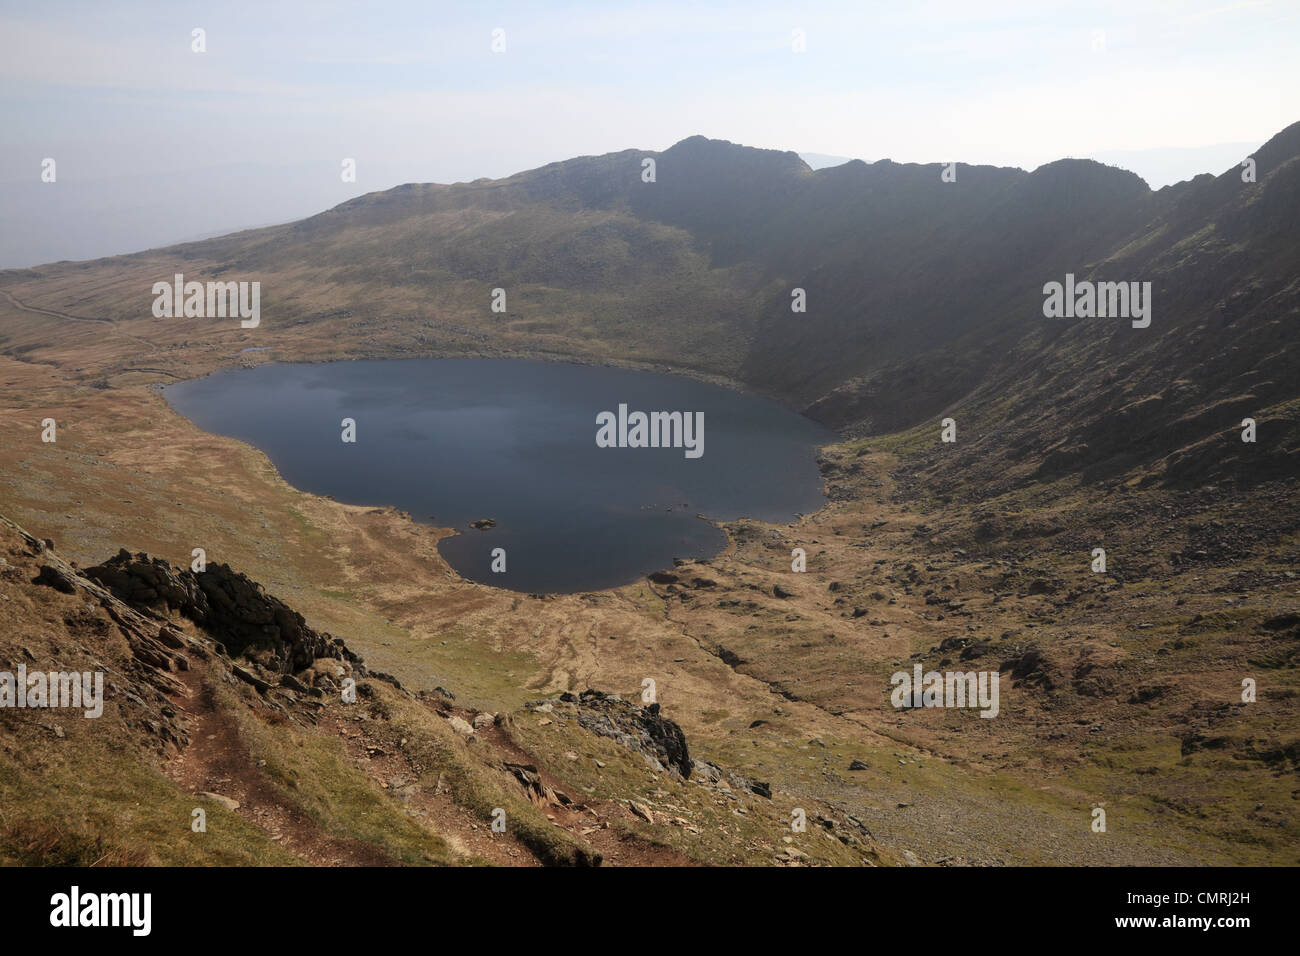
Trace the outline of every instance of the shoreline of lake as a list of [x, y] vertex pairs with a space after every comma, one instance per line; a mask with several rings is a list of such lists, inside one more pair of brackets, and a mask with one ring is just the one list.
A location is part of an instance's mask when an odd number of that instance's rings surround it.
[[[742, 517], [787, 524], [826, 505], [816, 458], [820, 449], [839, 440], [836, 434], [775, 401], [684, 376], [595, 364], [511, 359], [419, 359], [402, 366], [386, 359], [318, 363], [261, 363], [164, 386], [160, 390], [169, 407], [206, 431], [241, 440], [265, 453], [286, 483], [302, 491], [349, 504], [398, 508], [418, 523], [452, 530], [438, 541], [439, 555], [462, 579], [524, 593], [576, 593], [617, 588], [672, 564], [675, 558], [714, 557], [729, 547], [723, 523]], [[678, 398], [708, 405], [720, 445], [696, 474], [653, 453], [681, 454], [680, 450], [646, 449], [652, 458], [616, 460], [641, 449], [587, 450], [596, 425], [586, 412], [628, 390], [672, 404]], [[360, 408], [370, 400], [394, 402], [387, 411], [407, 421], [390, 435], [371, 416], [362, 432], [389, 464], [365, 477], [336, 448], [339, 407], [319, 413], [333, 422], [328, 427], [311, 416], [293, 425], [291, 442], [263, 420], [293, 406], [299, 415], [324, 396], [336, 404], [342, 381], [361, 389]], [[264, 390], [257, 399], [225, 397], [242, 407], [242, 420], [213, 413], [228, 376], [243, 376], [245, 387]], [[465, 431], [470, 423], [541, 429], [545, 441], [530, 435], [491, 438]], [[431, 454], [426, 441], [459, 442], [466, 478]], [[530, 481], [542, 476], [542, 490], [510, 488], [506, 474], [527, 467]], [[498, 401], [521, 374], [526, 381], [515, 408]], [[482, 531], [469, 528], [469, 520], [497, 517], [499, 527]], [[757, 467], [762, 454], [781, 455], [776, 469]], [[504, 549], [504, 569], [486, 570], [497, 548]], [[434, 370], [455, 380], [445, 389], [427, 377]], [[505, 376], [475, 394], [487, 372]], [[561, 401], [563, 424], [551, 420], [553, 401]], [[407, 373], [417, 376], [400, 389], [390, 381]], [[551, 388], [543, 402], [526, 389]], [[443, 485], [438, 493], [419, 487], [423, 480]], [[397, 474], [408, 461], [415, 463], [415, 475]], [[472, 460], [475, 453], [489, 456], [491, 467]]]

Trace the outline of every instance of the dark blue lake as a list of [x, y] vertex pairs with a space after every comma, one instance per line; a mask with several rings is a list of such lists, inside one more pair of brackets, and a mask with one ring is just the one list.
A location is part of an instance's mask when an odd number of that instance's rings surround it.
[[[576, 592], [627, 584], [682, 557], [710, 557], [725, 548], [725, 535], [696, 514], [720, 520], [748, 517], [782, 523], [825, 504], [815, 458], [818, 447], [837, 440], [833, 432], [778, 404], [690, 379], [642, 371], [533, 361], [416, 359], [305, 364], [266, 364], [167, 386], [163, 393], [174, 408], [208, 431], [244, 440], [265, 452], [290, 484], [349, 504], [397, 506], [424, 523], [456, 528], [459, 533], [439, 543], [443, 558], [465, 578], [523, 592]], [[690, 412], [682, 425], [703, 413], [702, 455], [688, 458], [687, 447], [597, 447], [598, 414], [617, 413], [625, 405], [625, 444], [640, 440], [632, 412]], [[665, 443], [698, 437], [661, 417], [653, 422]], [[344, 418], [355, 420], [355, 443], [342, 441]], [[505, 550], [505, 572], [493, 572], [493, 550]], [[495, 527], [483, 531], [469, 527], [477, 519], [495, 519]], [[615, 425], [605, 435], [618, 439]]]

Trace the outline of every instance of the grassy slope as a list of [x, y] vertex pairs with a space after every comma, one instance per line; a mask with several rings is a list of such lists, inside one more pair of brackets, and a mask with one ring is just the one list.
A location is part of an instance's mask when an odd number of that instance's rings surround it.
[[[649, 674], [697, 753], [773, 782], [778, 799], [742, 824], [743, 839], [721, 840], [719, 827], [745, 816], [672, 797], [709, 821], [699, 832], [658, 827], [651, 836], [692, 857], [770, 862], [792, 800], [846, 807], [868, 823], [889, 854], [988, 862], [1294, 862], [1295, 636], [1261, 624], [1295, 607], [1296, 508], [1275, 470], [1224, 472], [1243, 449], [1212, 444], [1212, 421], [1115, 474], [1078, 477], [1087, 452], [1044, 472], [1046, 454], [1104, 436], [1109, 418], [1151, 394], [1167, 394], [1145, 425], [1159, 435], [1188, 413], [1176, 375], [1150, 379], [1171, 347], [1185, 376], [1226, 391], [1245, 380], [1219, 342], [1185, 353], [1175, 332], [1120, 367], [1109, 357], [1124, 341], [1091, 339], [1085, 327], [1024, 342], [1010, 370], [946, 409], [960, 420], [959, 445], [942, 446], [931, 423], [831, 450], [833, 504], [793, 527], [730, 526], [734, 546], [699, 573], [719, 581], [706, 595], [643, 585], [540, 601], [458, 581], [436, 555], [438, 534], [388, 509], [347, 507], [289, 489], [259, 452], [194, 430], [147, 386], [244, 361], [411, 355], [513, 354], [655, 364], [765, 387], [761, 314], [786, 288], [761, 267], [728, 264], [685, 226], [644, 221], [610, 203], [568, 217], [476, 201], [332, 233], [326, 221], [136, 256], [7, 274], [0, 283], [0, 509], [85, 564], [127, 545], [185, 564], [195, 545], [243, 570], [412, 688], [451, 687], [471, 708], [509, 712], [546, 691], [636, 687]], [[918, 658], [936, 666], [957, 652], [934, 650], [946, 639], [984, 644], [998, 664], [1039, 648], [1045, 675], [1009, 687], [1003, 719], [930, 712], [895, 713], [884, 701], [889, 674]], [[157, 320], [147, 315], [152, 281], [181, 269], [193, 276], [253, 264], [266, 289], [262, 330], [206, 320]], [[1248, 355], [1271, 374], [1257, 417], [1273, 424], [1261, 452], [1275, 457], [1296, 446], [1295, 405], [1278, 390], [1288, 379], [1290, 344], [1275, 324], [1295, 300], [1274, 284], [1233, 313], [1252, 338]], [[566, 753], [612, 755], [599, 743], [521, 714], [513, 731], [537, 763], [571, 787], [654, 802], [655, 782], [632, 770], [597, 777]], [[1182, 282], [1231, 250], [1170, 206], [1141, 238], [1116, 240], [1114, 258], [1147, 257]], [[11, 744], [3, 807], [27, 807], [74, 768], [105, 767], [95, 752], [46, 766]], [[330, 806], [329, 792], [350, 792], [340, 784], [294, 797], [323, 828], [363, 835], [370, 790], [356, 790], [357, 806]], [[867, 423], [885, 406], [849, 381], [823, 410]], [[95, 853], [93, 817], [55, 801], [46, 822], [85, 819], [60, 853]], [[163, 812], [114, 852], [154, 854]], [[503, 271], [509, 276], [510, 314], [490, 314], [486, 295]], [[116, 776], [166, 795], [165, 778], [133, 764]], [[310, 758], [329, 775], [352, 773], [341, 753], [322, 748]], [[899, 376], [892, 401], [905, 404], [927, 389], [926, 378]], [[1099, 542], [1111, 551], [1113, 574], [1100, 581], [1086, 567]], [[1259, 703], [1235, 707], [1240, 677], [1260, 674]], [[290, 752], [268, 761], [283, 783], [309, 758]], [[810, 574], [791, 583], [789, 549], [809, 547]], [[1107, 806], [1111, 829], [1102, 837], [1088, 829], [1093, 805]], [[1166, 481], [1170, 461], [1196, 479], [1181, 491]], [[39, 442], [40, 420], [59, 420], [58, 444]], [[1225, 198], [1224, 234], [1245, 214]], [[429, 235], [445, 237], [419, 261], [409, 259]], [[1217, 277], [1226, 287], [1250, 282], [1239, 269]], [[1184, 739], [1227, 740], [1183, 754]], [[280, 850], [267, 845], [243, 851], [270, 862]], [[274, 351], [237, 358], [239, 348], [270, 345]], [[414, 843], [384, 851], [409, 860]], [[482, 808], [467, 791], [457, 806]], [[771, 596], [778, 581], [796, 596]], [[827, 843], [826, 862], [845, 862]]]

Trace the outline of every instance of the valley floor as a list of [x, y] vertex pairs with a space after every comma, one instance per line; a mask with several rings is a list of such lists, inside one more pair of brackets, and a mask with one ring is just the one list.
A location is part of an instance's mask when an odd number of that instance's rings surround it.
[[[1066, 480], [976, 502], [945, 502], [912, 465], [913, 435], [835, 445], [822, 456], [830, 503], [795, 524], [729, 523], [727, 552], [612, 591], [539, 598], [461, 581], [436, 553], [441, 534], [390, 508], [347, 506], [290, 488], [258, 450], [199, 430], [171, 411], [152, 386], [231, 362], [231, 343], [206, 341], [197, 349], [5, 295], [0, 379], [0, 511], [78, 566], [96, 565], [125, 546], [188, 567], [194, 547], [245, 573], [417, 696], [443, 686], [455, 694], [455, 707], [437, 712], [383, 685], [355, 716], [334, 705], [283, 729], [212, 667], [195, 665], [176, 701], [192, 724], [190, 746], [142, 764], [91, 794], [61, 796], [60, 775], [117, 766], [122, 748], [84, 728], [63, 738], [6, 716], [0, 790], [8, 858], [25, 859], [12, 831], [16, 820], [72, 830], [134, 795], [133, 778], [170, 814], [201, 790], [232, 797], [248, 851], [159, 849], [158, 822], [140, 810], [115, 833], [128, 860], [198, 862], [554, 862], [552, 844], [601, 856], [607, 863], [1296, 864], [1299, 660], [1297, 509], [1289, 488], [1260, 487], [1247, 501], [1218, 491], [1097, 493]], [[693, 755], [771, 785], [771, 798], [673, 779], [532, 702], [594, 687], [636, 701], [644, 678], [654, 679], [664, 714], [682, 726]], [[890, 676], [919, 662], [926, 670], [997, 669], [1003, 682], [999, 717], [984, 720], [974, 710], [897, 710], [889, 703]], [[31, 591], [17, 573], [3, 578], [9, 608], [22, 606], [0, 629], [4, 657], [66, 651], [71, 602]], [[491, 794], [515, 786], [504, 767], [531, 764], [549, 789], [577, 797], [584, 810], [533, 801], [520, 813], [563, 838], [491, 833]], [[415, 823], [407, 842], [373, 836], [361, 821], [369, 805]], [[450, 715], [509, 715], [466, 741], [443, 727]], [[327, 357], [328, 342], [286, 339], [273, 358]], [[818, 817], [861, 824], [851, 842], [836, 828], [812, 823]], [[1109, 572], [1090, 570], [1096, 546], [1108, 549]], [[791, 572], [792, 549], [807, 551], [807, 573]], [[808, 833], [789, 828], [796, 807], [808, 811]], [[289, 770], [336, 783], [317, 792]], [[57, 442], [41, 442], [43, 419], [57, 421]], [[1256, 680], [1258, 700], [1242, 703], [1242, 680]]]

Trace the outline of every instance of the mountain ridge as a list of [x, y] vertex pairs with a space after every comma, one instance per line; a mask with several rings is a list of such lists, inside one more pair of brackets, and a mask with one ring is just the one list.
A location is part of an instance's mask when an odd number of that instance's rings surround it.
[[[110, 259], [0, 273], [0, 286], [40, 299], [40, 279], [171, 260], [161, 271], [262, 275], [278, 323], [295, 326], [318, 321], [297, 290], [308, 280], [348, 304], [353, 331], [384, 319], [390, 303], [411, 302], [418, 322], [455, 322], [533, 353], [584, 354], [599, 346], [639, 361], [720, 375], [795, 406], [850, 436], [915, 428], [943, 413], [968, 406], [979, 416], [980, 394], [1032, 386], [1019, 372], [1046, 362], [1102, 391], [1107, 372], [1174, 348], [1191, 365], [1213, 360], [1212, 337], [1223, 315], [1263, 308], [1271, 315], [1291, 315], [1298, 306], [1287, 272], [1300, 205], [1300, 122], [1273, 135], [1257, 152], [1258, 183], [1244, 183], [1237, 169], [1153, 192], [1136, 174], [1090, 160], [1061, 159], [1032, 170], [956, 164], [956, 180], [944, 182], [942, 164], [848, 163], [815, 171], [794, 152], [758, 149], [695, 135], [659, 152], [632, 149], [556, 162], [502, 179], [450, 185], [410, 184], [364, 195], [295, 223]], [[1066, 276], [1153, 283], [1155, 327], [1138, 334], [1119, 323], [1067, 325], [1041, 317], [1042, 286]], [[1297, 370], [1294, 348], [1251, 334], [1252, 362], [1276, 367], [1267, 408], [1300, 396], [1282, 383]], [[1121, 410], [1081, 401], [1061, 422], [1077, 445]], [[78, 305], [122, 322], [137, 314], [92, 291], [77, 296]], [[486, 310], [492, 288], [507, 289], [510, 307], [504, 317]], [[1214, 433], [1207, 420], [1185, 437], [1194, 446]], [[804, 289], [807, 312], [791, 312], [793, 290]], [[1189, 398], [1205, 400], [1209, 390], [1193, 381]], [[653, 182], [641, 178], [646, 159], [656, 162]], [[1133, 458], [1134, 446], [1121, 444], [1113, 454]], [[1137, 457], [1134, 465], [1151, 466], [1163, 456]]]

